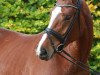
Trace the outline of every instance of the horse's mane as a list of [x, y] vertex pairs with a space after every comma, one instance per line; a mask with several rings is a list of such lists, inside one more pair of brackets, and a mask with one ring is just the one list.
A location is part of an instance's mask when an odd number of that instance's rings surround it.
[[[81, 15], [83, 16], [83, 20], [82, 20], [84, 24], [85, 22], [84, 26], [85, 24], [85, 30], [87, 34], [87, 36], [85, 38], [89, 39], [87, 41], [88, 45], [87, 46], [87, 50], [85, 50], [85, 54], [88, 55], [89, 55], [92, 45], [93, 37], [93, 20], [90, 12], [88, 6], [85, 1], [86, 0], [82, 0], [82, 8], [81, 12], [82, 10]], [[83, 60], [86, 60], [87, 62], [88, 59], [87, 55], [86, 57], [85, 55]], [[83, 30], [83, 35], [85, 33]], [[82, 29], [82, 28], [81, 27], [81, 29]], [[83, 45], [84, 45], [84, 44], [83, 43]]]
[[89, 38], [92, 39], [93, 37], [93, 19], [89, 9], [85, 1], [86, 0], [83, 0], [83, 5], [82, 10], [83, 8], [82, 13], [84, 16], [86, 25], [88, 30]]

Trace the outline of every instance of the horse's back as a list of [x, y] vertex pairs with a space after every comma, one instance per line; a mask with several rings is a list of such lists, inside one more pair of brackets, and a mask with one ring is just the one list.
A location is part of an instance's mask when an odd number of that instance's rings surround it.
[[7, 29], [1, 28], [0, 29], [0, 42], [3, 41], [8, 41], [13, 42], [9, 40], [17, 40], [15, 39], [21, 38], [22, 34], [23, 36], [24, 34], [12, 31]]
[[10, 48], [15, 48], [15, 49], [19, 47], [17, 46], [25, 45], [25, 43], [28, 44], [25, 42], [29, 42], [33, 40], [34, 38], [31, 37], [33, 36], [28, 36], [28, 35], [16, 32], [5, 29], [0, 29], [0, 51], [2, 47], [4, 51], [5, 47], [6, 49], [6, 50]]

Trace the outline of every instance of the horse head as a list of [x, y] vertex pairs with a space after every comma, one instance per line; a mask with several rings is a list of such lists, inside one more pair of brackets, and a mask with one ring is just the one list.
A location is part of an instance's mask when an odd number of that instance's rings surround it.
[[59, 52], [64, 48], [71, 42], [77, 39], [78, 37], [79, 39], [80, 29], [80, 21], [79, 23], [80, 16], [80, 12], [81, 2], [82, 1], [78, 0], [75, 2], [75, 0], [58, 0], [55, 7], [52, 9], [51, 14], [51, 18], [49, 24], [44, 33], [38, 45], [36, 52], [39, 57], [44, 60], [48, 60], [55, 54], [58, 49], [59, 51]]

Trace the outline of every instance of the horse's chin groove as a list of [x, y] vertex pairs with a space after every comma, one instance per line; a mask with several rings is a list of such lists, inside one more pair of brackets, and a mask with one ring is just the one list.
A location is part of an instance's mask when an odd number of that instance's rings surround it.
[[40, 59], [44, 61], [49, 61], [49, 59]]

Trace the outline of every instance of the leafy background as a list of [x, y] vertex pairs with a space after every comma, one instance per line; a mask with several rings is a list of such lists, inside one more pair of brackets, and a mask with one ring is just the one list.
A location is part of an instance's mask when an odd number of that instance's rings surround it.
[[[46, 28], [49, 22], [50, 17], [49, 14], [49, 13], [54, 5], [56, 1], [54, 0], [0, 0], [0, 27], [6, 28], [12, 30], [19, 32], [25, 33], [28, 34], [36, 34], [40, 32]], [[94, 25], [94, 36], [93, 47], [91, 52], [90, 59], [89, 63], [91, 67], [92, 68], [98, 71], [100, 71], [100, 34], [99, 36], [100, 32], [100, 0], [87, 0], [87, 3], [89, 7], [94, 20], [93, 19]]]

